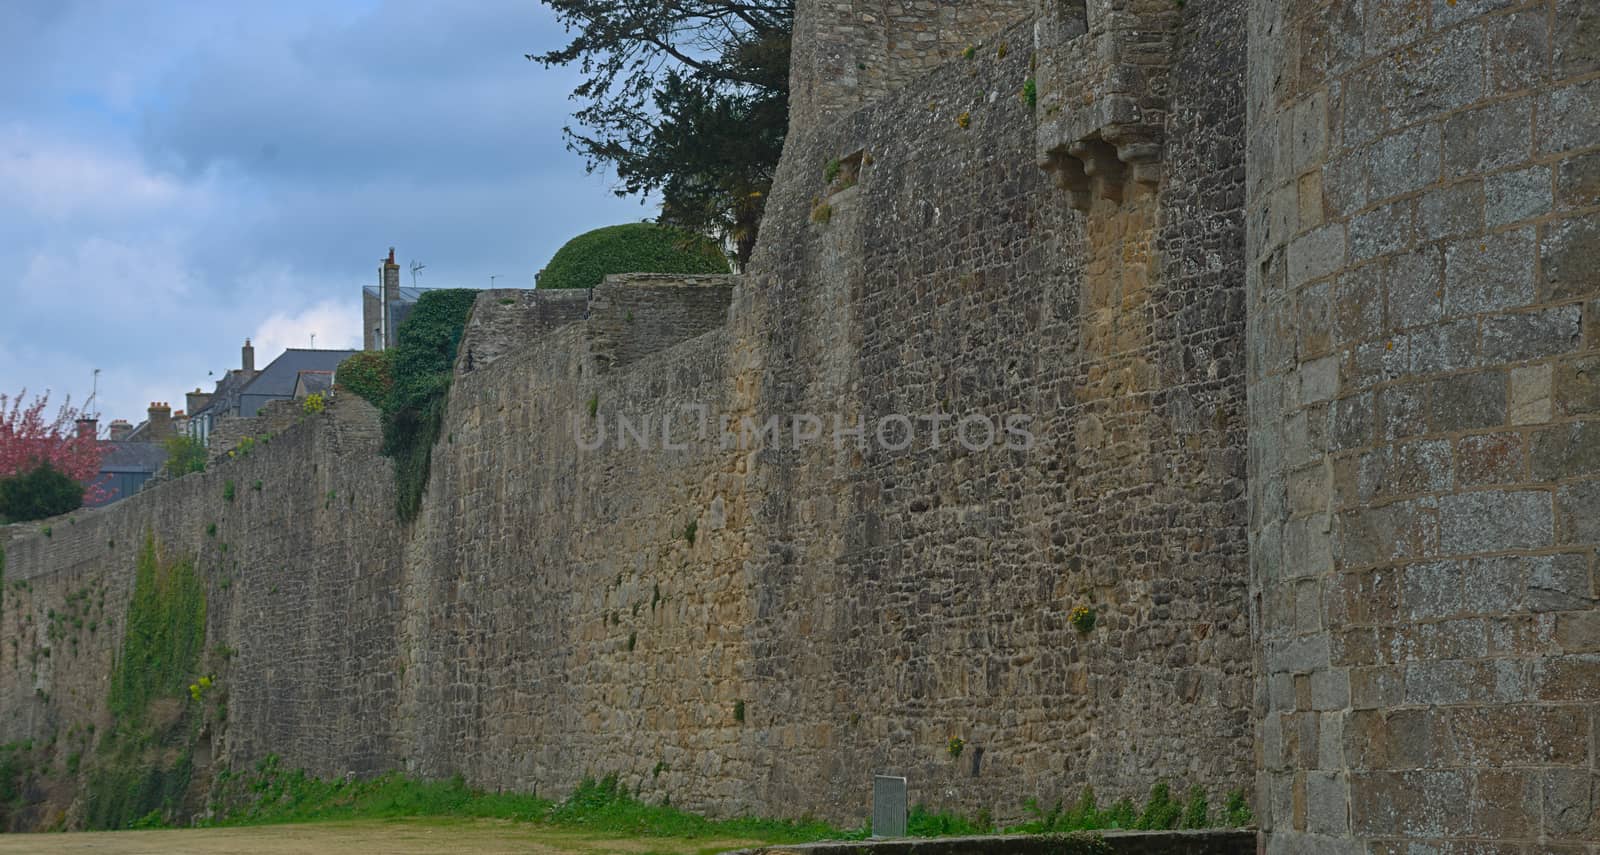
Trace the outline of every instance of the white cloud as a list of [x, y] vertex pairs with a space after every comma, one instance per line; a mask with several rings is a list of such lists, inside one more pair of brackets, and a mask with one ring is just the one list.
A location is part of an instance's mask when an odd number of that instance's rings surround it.
[[320, 349], [360, 349], [361, 309], [356, 293], [353, 288], [349, 299], [324, 301], [298, 312], [279, 312], [268, 317], [258, 325], [252, 339], [257, 355], [257, 367], [263, 367], [287, 348], [306, 348], [311, 346], [311, 335], [315, 333], [315, 348]]
[[6, 198], [14, 210], [52, 220], [117, 218], [157, 214], [176, 209], [198, 215], [210, 202], [204, 178], [188, 183], [149, 170], [138, 156], [100, 148], [14, 123], [0, 127], [0, 197]]

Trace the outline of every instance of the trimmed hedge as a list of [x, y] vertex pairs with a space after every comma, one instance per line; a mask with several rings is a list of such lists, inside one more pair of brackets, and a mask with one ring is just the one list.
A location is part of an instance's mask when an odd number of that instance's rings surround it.
[[594, 288], [608, 275], [630, 273], [703, 274], [730, 273], [727, 258], [716, 243], [702, 235], [652, 223], [630, 223], [598, 229], [575, 237], [557, 251], [540, 275], [537, 286], [541, 289]]

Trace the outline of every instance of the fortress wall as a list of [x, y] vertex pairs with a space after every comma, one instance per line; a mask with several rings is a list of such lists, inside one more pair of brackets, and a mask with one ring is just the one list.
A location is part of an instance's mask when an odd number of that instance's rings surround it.
[[[1164, 195], [1082, 217], [1034, 163], [1035, 118], [1021, 95], [1031, 64], [1024, 50], [959, 60], [846, 120], [795, 129], [769, 210], [771, 240], [757, 250], [751, 291], [760, 330], [775, 330], [759, 409], [882, 417], [894, 413], [1031, 414], [1041, 447], [1028, 454], [969, 454], [955, 448], [836, 454], [831, 449], [767, 457], [759, 621], [751, 628], [765, 689], [753, 714], [789, 721], [795, 761], [774, 769], [771, 802], [805, 799], [824, 775], [833, 791], [859, 799], [871, 771], [906, 772], [916, 797], [935, 805], [1013, 812], [1020, 793], [1051, 801], [1092, 782], [1103, 796], [1141, 795], [1157, 777], [1219, 791], [1249, 778], [1250, 659], [1245, 605], [1242, 306], [1236, 277], [1243, 171], [1216, 169], [1216, 158], [1237, 149], [1242, 123], [1242, 6], [1234, 3], [1186, 18], [1199, 48], [1183, 52]], [[828, 187], [823, 167], [861, 152], [863, 167], [855, 187]], [[1097, 607], [1102, 621], [1086, 638], [1069, 629], [1065, 616], [1078, 603]], [[1031, 30], [1020, 26], [995, 39], [1027, 45]], [[957, 761], [945, 750], [952, 735], [968, 745]], [[828, 691], [798, 691], [794, 676]], [[1208, 125], [1222, 132], [1203, 138], [1189, 129]]]
[[[395, 768], [430, 777], [461, 773], [475, 786], [563, 792], [585, 775], [618, 771], [633, 790], [707, 813], [812, 814], [854, 823], [864, 816], [873, 772], [907, 773], [917, 802], [1014, 821], [1030, 796], [1048, 804], [1092, 783], [1103, 800], [1144, 796], [1158, 779], [1220, 795], [1251, 778], [1251, 659], [1246, 621], [1243, 333], [1238, 266], [1242, 170], [1230, 167], [1242, 114], [1242, 6], [1234, 1], [1186, 10], [1161, 113], [1167, 131], [1154, 187], [1094, 198], [1083, 212], [1037, 163], [1038, 117], [1023, 96], [1035, 30], [1021, 23], [977, 50], [859, 113], [795, 127], [770, 206], [768, 232], [742, 285], [601, 287], [584, 323], [544, 325], [541, 306], [480, 299], [459, 366], [421, 515], [409, 529], [396, 526], [389, 468], [376, 456], [376, 423], [341, 408], [205, 475], [169, 484], [96, 516], [131, 530], [159, 518], [158, 535], [199, 550], [224, 477], [268, 483], [256, 515], [218, 516], [236, 575], [213, 618], [213, 635], [237, 648], [222, 759], [242, 764], [272, 753], [323, 776]], [[821, 416], [824, 438], [797, 447], [787, 430], [747, 448], [615, 441], [618, 417], [690, 420], [703, 407], [710, 421]], [[964, 417], [1031, 417], [1032, 449], [961, 449], [948, 433]], [[919, 439], [906, 449], [833, 444], [834, 416], [871, 423], [899, 413], [914, 419]], [[34, 540], [20, 552], [27, 574], [67, 578], [79, 566], [122, 579], [128, 572]], [[859, 180], [825, 187], [827, 163], [860, 154]], [[572, 420], [613, 440], [594, 452], [577, 449]], [[1066, 617], [1079, 604], [1096, 609], [1096, 627], [1080, 635]], [[940, 446], [930, 445], [927, 418], [945, 418]], [[649, 319], [663, 306], [684, 313], [668, 324]]]
[[1593, 261], [1600, 244], [1594, 163], [1600, 158], [1600, 15], [1587, 2], [1293, 3], [1259, 0], [1251, 4], [1249, 253], [1252, 585], [1260, 608], [1259, 814], [1275, 852], [1581, 851], [1599, 838], [1600, 618], [1595, 599], [1600, 489], [1599, 283]]
[[[1025, 19], [1036, 8], [1033, 0], [991, 0], [981, 3], [958, 0], [834, 0], [811, 2], [796, 2], [791, 69], [791, 122], [799, 127], [840, 118], [895, 92], [961, 55], [970, 46], [993, 57], [1001, 42], [995, 34]], [[1011, 47], [1022, 48], [1028, 39]]]
[[689, 339], [723, 326], [726, 322], [731, 293], [738, 279], [730, 275], [627, 274], [609, 277], [594, 291], [587, 325], [588, 345], [602, 372], [628, 365]]
[[[218, 686], [229, 694], [230, 741], [215, 747], [224, 762], [257, 758], [271, 752], [292, 756], [320, 774], [371, 773], [390, 768], [394, 755], [387, 745], [394, 699], [398, 551], [392, 530], [370, 522], [393, 519], [393, 475], [379, 456], [375, 414], [365, 403], [345, 395], [328, 413], [274, 435], [248, 455], [214, 461], [208, 471], [171, 481], [103, 509], [81, 512], [26, 526], [6, 544], [5, 592], [0, 625], [0, 742], [63, 740], [57, 770], [71, 747], [66, 734], [108, 733], [107, 689], [114, 656], [120, 650], [137, 557], [149, 535], [166, 560], [192, 560], [208, 581], [208, 648], [232, 648], [219, 663]], [[234, 501], [224, 498], [227, 483], [233, 482]]]
[[590, 293], [587, 289], [559, 289], [537, 290], [496, 289], [481, 292], [475, 301], [459, 346], [457, 369], [463, 371], [472, 370], [497, 360], [502, 356], [567, 324], [584, 319], [588, 313]]

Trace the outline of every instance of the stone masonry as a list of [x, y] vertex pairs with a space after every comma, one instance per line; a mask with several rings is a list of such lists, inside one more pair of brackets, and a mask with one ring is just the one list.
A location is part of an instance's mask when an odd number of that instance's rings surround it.
[[1258, 811], [1274, 852], [1584, 852], [1600, 838], [1600, 616], [1595, 600], [1600, 511], [1600, 208], [1600, 7], [1584, 0], [1288, 3], [1254, 0], [1251, 21], [1248, 251], [1252, 590], [1258, 642]]
[[[1247, 787], [1270, 853], [1593, 853], [1600, 838], [1600, 385], [1600, 7], [1580, 0], [1072, 0], [970, 2], [798, 2], [793, 123], [755, 257], [741, 277], [613, 277], [592, 293], [484, 292], [470, 317], [422, 512], [409, 527], [394, 520], [392, 475], [371, 409], [341, 394], [323, 415], [238, 426], [272, 440], [103, 510], [0, 532], [7, 559], [0, 617], [0, 741], [74, 734], [107, 724], [104, 691], [138, 543], [194, 557], [212, 580], [207, 641], [237, 651], [222, 674], [229, 720], [197, 748], [201, 777], [273, 754], [324, 777], [397, 771], [551, 794], [612, 770], [643, 797], [710, 813], [864, 818], [872, 773], [907, 774], [915, 802], [1012, 821], [1028, 800], [1141, 798], [1158, 779], [1212, 794]], [[899, 415], [945, 427], [944, 442], [833, 442], [839, 424], [883, 424]], [[961, 447], [956, 426], [1024, 417], [1032, 447]], [[720, 425], [815, 414], [819, 441], [797, 442], [786, 421], [749, 444], [720, 442]], [[95, 632], [61, 635], [59, 616], [87, 591], [104, 612]], [[1076, 605], [1095, 609], [1095, 628], [1080, 634], [1066, 619]]]

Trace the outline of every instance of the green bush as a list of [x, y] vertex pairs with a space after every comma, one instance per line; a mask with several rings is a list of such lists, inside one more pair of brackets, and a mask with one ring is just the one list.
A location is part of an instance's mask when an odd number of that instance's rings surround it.
[[352, 392], [381, 410], [386, 407], [388, 398], [394, 385], [391, 356], [393, 351], [363, 351], [349, 357], [338, 366], [335, 375], [337, 388]]
[[165, 440], [167, 455], [165, 470], [170, 477], [177, 477], [205, 470], [207, 452], [203, 443], [189, 436], [179, 435]]
[[398, 344], [389, 352], [393, 384], [385, 400], [383, 453], [395, 460], [398, 515], [402, 521], [410, 521], [418, 512], [427, 483], [432, 448], [440, 435], [457, 351], [467, 319], [478, 292], [470, 289], [449, 289], [424, 293], [398, 330]]
[[537, 286], [542, 289], [594, 288], [608, 275], [630, 273], [703, 274], [728, 273], [730, 269], [726, 256], [715, 242], [701, 235], [652, 223], [630, 223], [598, 229], [575, 237], [556, 252], [540, 275]]
[[66, 513], [82, 507], [85, 487], [47, 463], [42, 462], [30, 470], [0, 479], [0, 518], [16, 522], [32, 521]]

